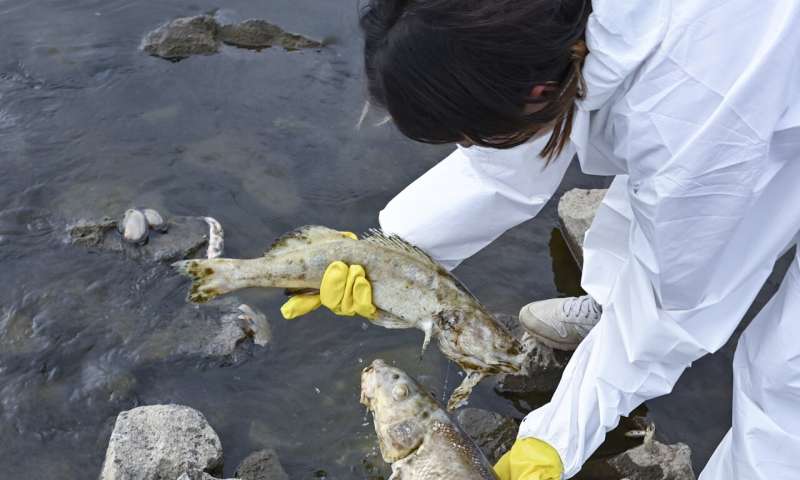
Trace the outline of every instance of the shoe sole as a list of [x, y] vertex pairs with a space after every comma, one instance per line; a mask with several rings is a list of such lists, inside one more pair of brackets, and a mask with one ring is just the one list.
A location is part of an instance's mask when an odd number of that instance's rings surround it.
[[564, 351], [575, 351], [580, 344], [559, 342], [559, 341], [541, 335], [526, 329], [527, 334], [537, 341], [551, 348]]

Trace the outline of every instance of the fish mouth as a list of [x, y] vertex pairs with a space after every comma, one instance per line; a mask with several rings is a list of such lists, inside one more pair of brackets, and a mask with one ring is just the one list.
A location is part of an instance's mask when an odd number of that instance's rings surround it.
[[361, 383], [360, 402], [372, 411], [372, 401], [375, 395], [375, 391], [377, 387], [377, 378], [379, 369], [386, 366], [386, 363], [380, 359], [376, 359], [368, 366], [362, 370], [361, 377]]
[[372, 398], [374, 397], [375, 381], [374, 382], [375, 370], [374, 365], [370, 365], [362, 370], [361, 376], [361, 380], [360, 403], [364, 405], [371, 410], [372, 402]]

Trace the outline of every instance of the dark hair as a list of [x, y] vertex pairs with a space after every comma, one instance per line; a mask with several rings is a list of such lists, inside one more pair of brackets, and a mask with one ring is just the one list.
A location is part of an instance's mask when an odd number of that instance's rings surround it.
[[[541, 155], [549, 160], [556, 156], [568, 141], [575, 109], [575, 100], [583, 97], [585, 90], [581, 69], [587, 50], [583, 41], [586, 23], [591, 10], [590, 0], [369, 0], [361, 12], [360, 25], [365, 37], [364, 58], [369, 93], [372, 101], [386, 109], [401, 132], [412, 139], [428, 143], [450, 143], [468, 140], [474, 144], [496, 148], [509, 148], [528, 141], [541, 127], [553, 126], [553, 132]], [[530, 96], [535, 85], [548, 85], [542, 96]], [[535, 112], [525, 112], [525, 106], [539, 105]]]

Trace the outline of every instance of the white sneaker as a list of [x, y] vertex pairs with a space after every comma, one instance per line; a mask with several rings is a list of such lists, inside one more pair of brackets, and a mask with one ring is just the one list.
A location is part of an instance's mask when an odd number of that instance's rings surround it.
[[582, 297], [560, 298], [552, 299], [535, 302], [525, 305], [519, 313], [519, 321], [532, 337], [549, 347], [561, 350], [575, 350], [578, 345], [600, 319], [602, 311], [601, 306], [587, 295]]

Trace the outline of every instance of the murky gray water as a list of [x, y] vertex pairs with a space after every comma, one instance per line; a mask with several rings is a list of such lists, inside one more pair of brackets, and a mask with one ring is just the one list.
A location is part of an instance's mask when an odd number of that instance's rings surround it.
[[[184, 301], [186, 283], [165, 269], [152, 269], [110, 254], [93, 253], [64, 243], [64, 227], [77, 219], [116, 215], [133, 205], [154, 207], [169, 215], [212, 215], [227, 229], [226, 254], [235, 257], [258, 256], [274, 237], [298, 225], [317, 223], [357, 232], [376, 225], [378, 210], [397, 192], [441, 158], [449, 149], [410, 143], [388, 127], [354, 129], [364, 99], [356, 22], [357, 6], [353, 1], [275, 0], [268, 2], [186, 0], [0, 0], [0, 282], [0, 470], [3, 478], [96, 478], [116, 413], [137, 405], [174, 402], [200, 409], [222, 438], [228, 475], [245, 455], [263, 446], [275, 447], [292, 478], [367, 479], [363, 459], [375, 450], [374, 433], [358, 401], [358, 372], [376, 356], [395, 361], [439, 392], [457, 385], [457, 369], [448, 367], [435, 347], [419, 362], [420, 333], [367, 327], [362, 321], [321, 312], [293, 322], [279, 320], [280, 292], [245, 292], [241, 297], [273, 318], [274, 342], [268, 349], [249, 346], [227, 365], [174, 354], [173, 346], [160, 339]], [[568, 293], [574, 288], [575, 276], [560, 250], [551, 255], [551, 233], [556, 221], [552, 204], [536, 220], [514, 230], [460, 268], [458, 274], [488, 306], [498, 311], [515, 312], [525, 301]], [[167, 19], [205, 12], [223, 6], [232, 19], [265, 18], [298, 33], [333, 42], [322, 51], [285, 52], [278, 49], [255, 52], [226, 47], [217, 55], [172, 63], [143, 55], [137, 48], [142, 35]], [[691, 443], [701, 466], [726, 427], [729, 374], [724, 356], [699, 362], [677, 395], [655, 403], [650, 410], [666, 437]], [[474, 395], [472, 404], [522, 416], [516, 408], [531, 405], [497, 397], [488, 381]], [[581, 177], [573, 167], [562, 188], [605, 185], [606, 180]]]

